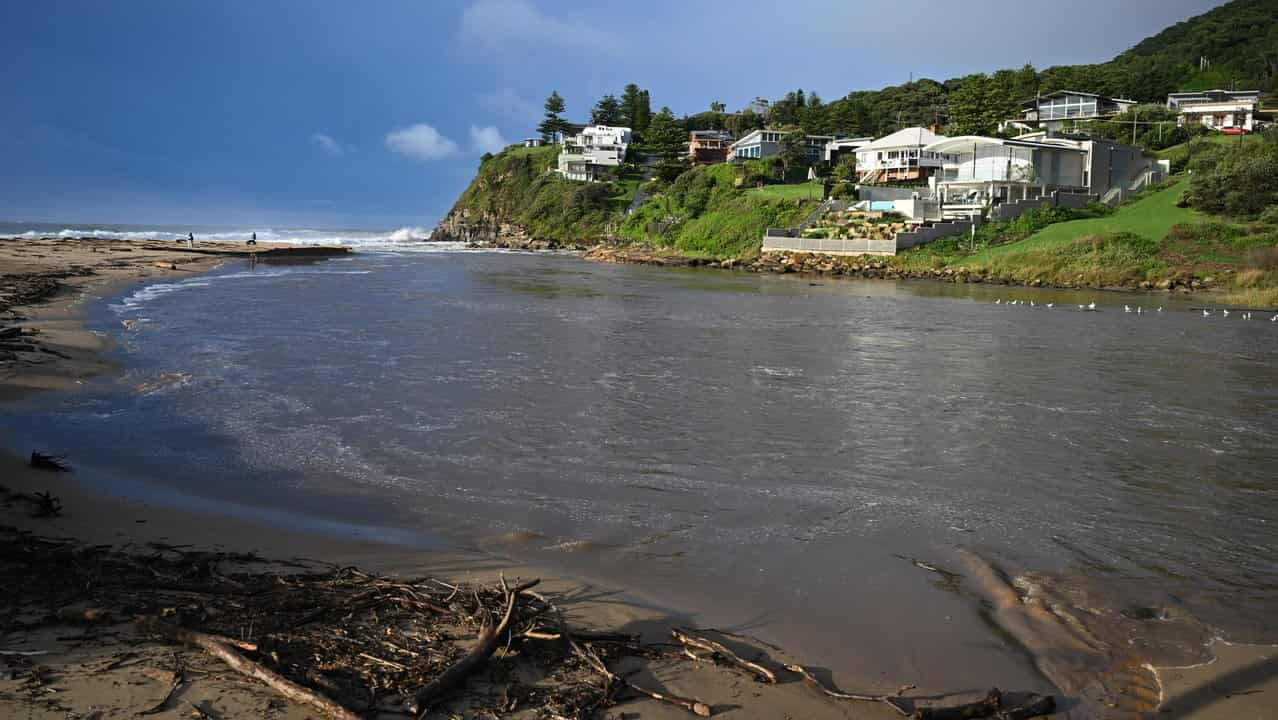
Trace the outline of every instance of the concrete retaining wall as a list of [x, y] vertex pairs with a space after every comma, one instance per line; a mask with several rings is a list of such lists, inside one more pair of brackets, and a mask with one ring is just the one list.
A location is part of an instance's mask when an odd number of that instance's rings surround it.
[[895, 240], [881, 240], [864, 238], [846, 239], [804, 238], [782, 236], [766, 235], [763, 240], [762, 251], [767, 252], [773, 251], [782, 252], [806, 252], [837, 255], [895, 255], [897, 245]]
[[952, 237], [970, 232], [972, 221], [963, 220], [937, 223], [931, 226], [921, 227], [914, 231], [898, 233], [895, 240], [896, 249], [901, 250], [935, 240], [944, 237]]
[[1004, 203], [991, 209], [989, 214], [991, 220], [1004, 221], [1013, 219], [1029, 211], [1043, 207], [1064, 207], [1074, 209], [1081, 209], [1097, 198], [1093, 195], [1078, 193], [1053, 192], [1043, 197]]

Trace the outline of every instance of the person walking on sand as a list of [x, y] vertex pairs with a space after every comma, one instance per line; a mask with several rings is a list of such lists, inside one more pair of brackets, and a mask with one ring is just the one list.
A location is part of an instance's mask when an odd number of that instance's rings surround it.
[[194, 238], [193, 233], [188, 233], [187, 246], [189, 248], [194, 248]]

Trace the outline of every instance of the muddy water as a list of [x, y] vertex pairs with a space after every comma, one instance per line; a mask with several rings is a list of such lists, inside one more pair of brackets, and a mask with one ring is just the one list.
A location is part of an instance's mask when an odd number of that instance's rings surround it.
[[[106, 476], [143, 477], [170, 490], [312, 518], [405, 530], [558, 565], [695, 614], [694, 621], [748, 631], [851, 676], [934, 688], [1048, 685], [1024, 650], [1035, 645], [1006, 626], [1051, 637], [1044, 620], [1010, 621], [997, 609], [1010, 577], [968, 560], [981, 557], [1017, 576], [1012, 590], [1089, 622], [1084, 665], [1099, 666], [1128, 653], [1181, 659], [1199, 653], [1203, 637], [1218, 632], [1244, 640], [1278, 640], [1278, 415], [1278, 321], [1201, 314], [1162, 296], [1114, 296], [942, 285], [779, 278], [591, 264], [570, 256], [440, 252], [372, 253], [310, 266], [239, 268], [128, 292], [94, 310], [95, 324], [118, 338], [126, 375], [96, 393], [69, 398], [53, 411], [0, 417], [11, 430], [65, 448]], [[1077, 309], [1096, 299], [1100, 312]]]

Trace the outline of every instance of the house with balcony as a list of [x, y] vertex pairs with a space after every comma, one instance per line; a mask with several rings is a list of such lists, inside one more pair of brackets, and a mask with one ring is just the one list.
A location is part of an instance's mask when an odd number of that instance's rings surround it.
[[968, 136], [938, 139], [924, 149], [945, 158], [941, 171], [935, 178], [935, 194], [948, 216], [980, 215], [998, 219], [1008, 219], [1045, 203], [1055, 206], [1084, 207], [1088, 202], [1101, 201], [1116, 204], [1123, 196], [1165, 176], [1167, 167], [1145, 156], [1141, 148], [1105, 140], [1051, 137], [1046, 133], [1038, 133], [1011, 139]]
[[1176, 93], [1168, 95], [1167, 108], [1179, 112], [1177, 119], [1178, 125], [1202, 125], [1215, 130], [1226, 128], [1238, 128], [1250, 131], [1254, 130], [1260, 101], [1260, 91], [1240, 91], [1209, 90], [1196, 92]]
[[597, 181], [606, 168], [619, 166], [624, 162], [627, 149], [632, 140], [631, 128], [600, 125], [592, 125], [584, 128], [577, 134], [565, 138], [558, 159], [557, 171], [569, 179], [590, 182]]
[[922, 126], [903, 129], [867, 144], [861, 145], [856, 151], [857, 171], [860, 182], [869, 184], [887, 182], [923, 182], [940, 170], [945, 159], [926, 147], [945, 138]]
[[[781, 138], [796, 131], [769, 129], [752, 131], [731, 144], [729, 158], [733, 161], [768, 158], [779, 154]], [[808, 161], [815, 164], [824, 160], [825, 144], [833, 140], [834, 136], [822, 135], [806, 135], [804, 146]]]
[[688, 156], [690, 161], [694, 164], [712, 164], [725, 162], [728, 160], [730, 148], [733, 142], [732, 134], [722, 130], [694, 130], [689, 133]]
[[1060, 131], [1073, 129], [1080, 123], [1110, 119], [1136, 105], [1136, 101], [1104, 96], [1093, 93], [1064, 90], [1046, 94], [1024, 102], [1019, 117], [1003, 122], [1000, 129], [1014, 128], [1027, 131], [1041, 130]]
[[826, 143], [824, 149], [823, 158], [827, 165], [833, 166], [838, 164], [846, 156], [854, 157], [857, 150], [873, 142], [873, 137], [852, 138], [845, 137], [843, 138], [836, 138]]

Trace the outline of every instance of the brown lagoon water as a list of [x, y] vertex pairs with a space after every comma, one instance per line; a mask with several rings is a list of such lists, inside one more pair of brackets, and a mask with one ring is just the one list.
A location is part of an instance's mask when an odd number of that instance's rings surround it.
[[[1233, 639], [1278, 641], [1278, 321], [1202, 315], [1164, 297], [773, 277], [592, 264], [571, 256], [474, 252], [368, 253], [316, 265], [226, 269], [209, 275], [133, 289], [93, 308], [92, 323], [117, 339], [125, 376], [45, 410], [0, 415], [17, 441], [70, 452], [93, 480], [188, 502], [195, 496], [272, 519], [411, 542], [476, 545], [634, 588], [648, 599], [695, 613], [694, 622], [731, 627], [783, 642], [796, 655], [858, 675], [952, 687], [1043, 686], [1018, 649], [986, 627], [974, 595], [909, 560], [959, 569], [954, 549], [967, 548], [1013, 571], [1036, 570], [1128, 625], [1118, 632], [1154, 636], [1159, 618], [1191, 616]], [[1124, 313], [1121, 304], [1162, 305], [1164, 312]], [[1200, 634], [1171, 641], [1192, 654]], [[151, 486], [125, 485], [115, 477], [144, 477]], [[122, 319], [140, 320], [134, 332], [121, 330]], [[1102, 312], [1078, 311], [1094, 298]], [[993, 303], [1016, 297], [1036, 306]]]

